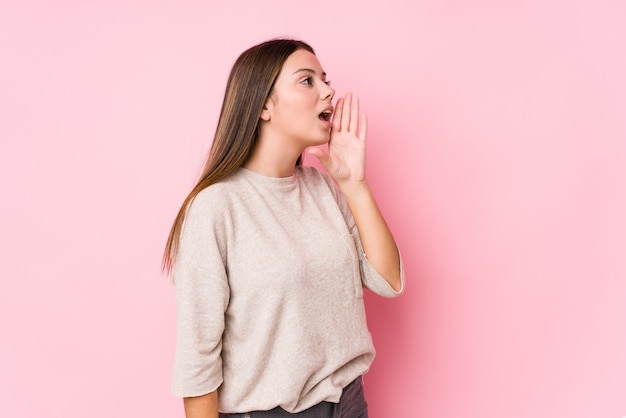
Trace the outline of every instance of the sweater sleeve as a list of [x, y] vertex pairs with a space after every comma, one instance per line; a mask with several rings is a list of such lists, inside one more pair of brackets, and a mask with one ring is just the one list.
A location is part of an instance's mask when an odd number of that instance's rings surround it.
[[360, 267], [362, 280], [364, 286], [380, 296], [392, 298], [399, 296], [404, 292], [405, 286], [405, 278], [403, 264], [400, 252], [398, 249], [398, 254], [400, 261], [401, 287], [400, 291], [395, 291], [387, 281], [386, 281], [369, 261], [363, 249], [356, 225], [355, 223], [351, 230], [351, 231], [356, 243], [359, 256]]
[[219, 241], [223, 236], [224, 225], [219, 220], [219, 213], [207, 198], [206, 194], [200, 193], [192, 203], [187, 212], [181, 234], [178, 253], [172, 273], [175, 288], [177, 325], [176, 336], [176, 347], [171, 391], [173, 395], [182, 397], [199, 396], [216, 390], [223, 382], [221, 358], [222, 336], [224, 328], [224, 313], [229, 303], [229, 290], [226, 272], [226, 257], [225, 244]]
[[323, 176], [326, 182], [332, 190], [338, 205], [343, 215], [349, 230], [355, 242], [357, 252], [359, 259], [359, 263], [362, 285], [380, 296], [391, 298], [399, 296], [404, 292], [405, 286], [405, 279], [403, 263], [399, 249], [398, 254], [400, 259], [401, 287], [400, 291], [395, 291], [385, 279], [368, 260], [363, 248], [357, 226], [345, 197], [339, 188], [334, 182], [330, 176], [324, 173]]

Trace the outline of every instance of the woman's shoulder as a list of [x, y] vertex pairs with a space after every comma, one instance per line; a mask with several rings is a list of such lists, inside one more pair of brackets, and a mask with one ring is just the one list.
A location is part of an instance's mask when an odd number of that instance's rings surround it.
[[300, 166], [296, 168], [304, 182], [312, 186], [320, 193], [325, 194], [330, 192], [337, 201], [338, 198], [339, 190], [331, 176], [326, 172], [313, 166]]
[[190, 206], [193, 207], [207, 209], [214, 209], [223, 208], [231, 203], [233, 193], [236, 193], [236, 172], [218, 182], [214, 183], [206, 187], [196, 194]]

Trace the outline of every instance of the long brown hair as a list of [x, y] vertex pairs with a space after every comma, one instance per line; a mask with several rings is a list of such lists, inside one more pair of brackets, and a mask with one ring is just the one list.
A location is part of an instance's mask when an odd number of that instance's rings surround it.
[[[229, 76], [222, 106], [213, 142], [200, 178], [182, 204], [172, 226], [163, 255], [162, 267], [165, 272], [170, 273], [177, 255], [180, 236], [187, 209], [195, 197], [204, 189], [226, 178], [248, 161], [257, 142], [260, 114], [286, 59], [296, 50], [301, 49], [314, 53], [312, 47], [302, 41], [290, 39], [273, 39], [252, 47], [242, 53], [234, 63]], [[301, 164], [301, 157], [297, 160], [296, 165]]]

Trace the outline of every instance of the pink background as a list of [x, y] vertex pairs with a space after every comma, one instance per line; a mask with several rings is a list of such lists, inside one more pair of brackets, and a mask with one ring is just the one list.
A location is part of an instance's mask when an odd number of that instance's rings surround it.
[[247, 47], [274, 36], [297, 36], [313, 44], [339, 95], [351, 90], [359, 95], [370, 120], [368, 171], [372, 187], [404, 254], [408, 285], [404, 296], [393, 301], [367, 296], [368, 319], [379, 354], [365, 382], [372, 417], [478, 418], [619, 417], [626, 415], [626, 3], [622, 1], [462, 1], [446, 0], [383, 1], [341, 0], [306, 3], [290, 1], [54, 1], [3, 1], [0, 5], [1, 262], [0, 301], [0, 416], [10, 418], [183, 417], [180, 400], [168, 395], [174, 335], [173, 288], [159, 270], [161, 250], [175, 212], [200, 170], [216, 122], [228, 71], [235, 57]]

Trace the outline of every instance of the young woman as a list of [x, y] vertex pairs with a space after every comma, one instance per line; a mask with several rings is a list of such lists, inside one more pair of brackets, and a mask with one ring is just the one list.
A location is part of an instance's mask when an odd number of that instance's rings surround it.
[[[349, 94], [332, 105], [334, 93], [312, 48], [304, 42], [287, 39], [270, 40], [246, 50], [236, 61], [230, 75], [215, 136], [201, 179], [183, 203], [171, 231], [164, 255], [164, 268], [172, 274], [176, 291], [177, 315], [177, 339], [172, 394], [183, 397], [186, 418], [231, 417], [368, 417], [360, 376], [368, 370], [375, 353], [364, 313], [363, 286], [385, 297], [395, 297], [403, 291], [404, 275], [397, 247], [371, 193], [365, 175], [366, 117], [359, 114], [359, 102]], [[327, 173], [301, 165], [303, 151], [317, 157]], [[328, 151], [315, 146], [328, 144]]]

